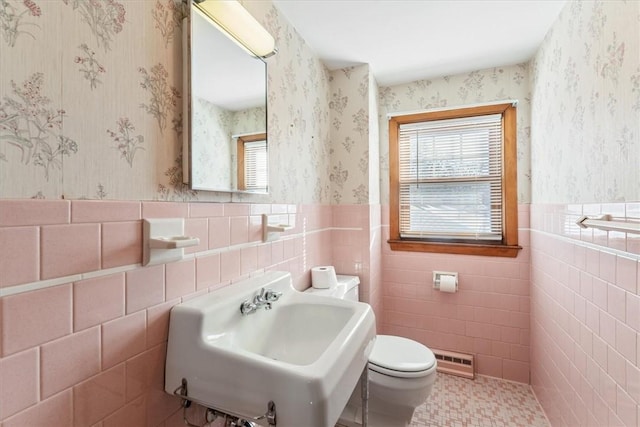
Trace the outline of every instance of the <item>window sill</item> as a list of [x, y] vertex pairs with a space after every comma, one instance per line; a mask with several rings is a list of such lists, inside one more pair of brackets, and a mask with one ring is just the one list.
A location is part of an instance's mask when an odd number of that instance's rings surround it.
[[523, 247], [516, 245], [500, 245], [478, 244], [454, 243], [426, 242], [392, 239], [388, 240], [391, 250], [396, 251], [418, 252], [441, 253], [468, 255], [490, 256], [499, 257], [508, 257], [513, 258], [517, 256], [518, 252]]

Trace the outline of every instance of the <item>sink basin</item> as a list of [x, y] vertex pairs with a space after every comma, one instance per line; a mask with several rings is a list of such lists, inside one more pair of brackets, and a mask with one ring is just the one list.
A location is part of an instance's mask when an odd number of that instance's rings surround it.
[[[269, 400], [275, 403], [278, 426], [334, 427], [366, 365], [376, 335], [374, 314], [367, 304], [322, 297], [298, 292], [293, 288], [290, 272], [268, 272], [177, 305], [171, 310], [165, 377], [165, 392], [172, 393], [180, 387], [183, 378], [187, 380], [187, 391], [189, 399], [206, 406], [250, 419], [265, 415]], [[239, 312], [242, 301], [251, 300], [262, 287], [283, 293], [270, 310], [259, 308], [255, 313], [243, 315]], [[268, 425], [265, 419], [257, 421], [262, 425]]]

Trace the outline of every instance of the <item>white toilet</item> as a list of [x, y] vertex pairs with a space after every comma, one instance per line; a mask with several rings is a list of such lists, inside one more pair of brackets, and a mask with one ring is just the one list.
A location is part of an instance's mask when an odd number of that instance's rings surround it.
[[[410, 423], [415, 409], [424, 402], [430, 393], [436, 378], [437, 363], [433, 352], [425, 346], [415, 341], [401, 337], [384, 335], [378, 335], [369, 358], [369, 397], [368, 426], [373, 427], [407, 427]], [[337, 275], [338, 285], [327, 289], [309, 288], [306, 292], [318, 295], [358, 301], [360, 279], [356, 276]], [[360, 387], [356, 387], [347, 406], [343, 412], [338, 425], [353, 427], [361, 425], [361, 406]]]

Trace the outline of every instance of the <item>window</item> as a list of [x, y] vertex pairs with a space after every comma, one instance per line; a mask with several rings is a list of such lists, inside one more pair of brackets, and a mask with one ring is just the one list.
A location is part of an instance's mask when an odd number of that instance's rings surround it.
[[253, 192], [268, 192], [268, 158], [266, 133], [239, 136], [237, 140], [238, 182], [238, 189]]
[[398, 116], [389, 120], [390, 200], [390, 245], [392, 250], [431, 252], [516, 257], [519, 248], [517, 240], [516, 108], [511, 103]]

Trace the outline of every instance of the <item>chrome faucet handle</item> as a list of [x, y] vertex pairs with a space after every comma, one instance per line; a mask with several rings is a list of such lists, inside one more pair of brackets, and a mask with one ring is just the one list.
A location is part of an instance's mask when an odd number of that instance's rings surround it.
[[274, 302], [278, 300], [282, 296], [282, 292], [272, 291], [274, 290], [267, 289], [263, 296], [264, 300], [268, 301], [269, 302]]
[[252, 314], [253, 313], [257, 310], [258, 306], [254, 303], [248, 300], [247, 300], [242, 303], [240, 307], [240, 311], [242, 315]]
[[253, 300], [254, 304], [259, 305], [263, 304], [266, 302], [265, 295], [265, 288], [261, 288], [260, 293], [255, 295], [254, 296]]

